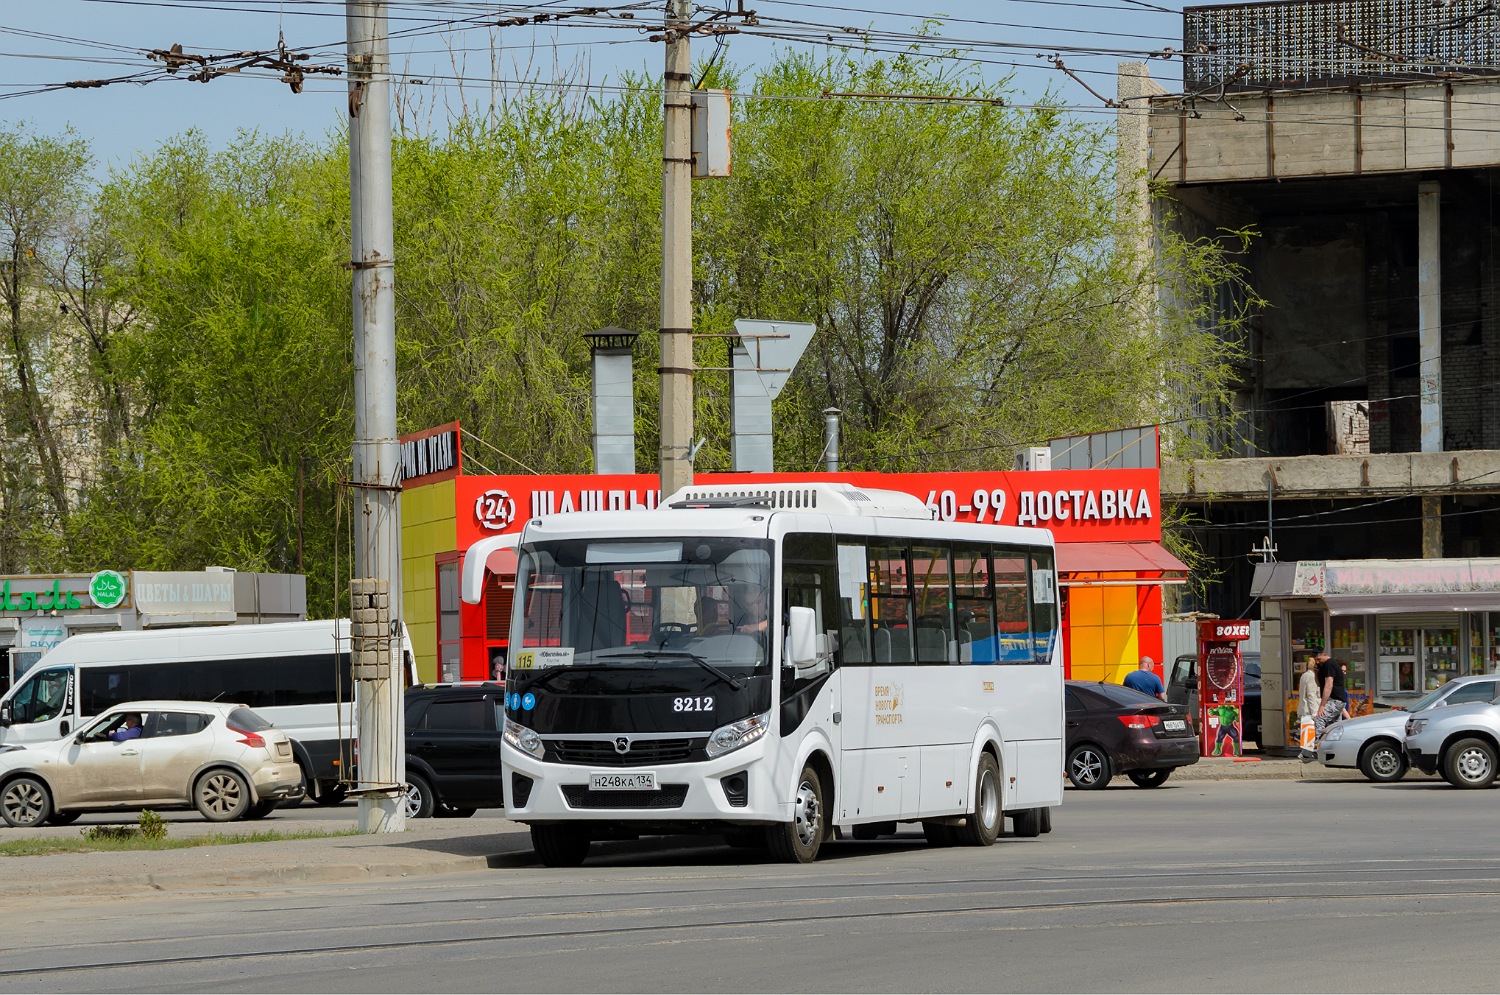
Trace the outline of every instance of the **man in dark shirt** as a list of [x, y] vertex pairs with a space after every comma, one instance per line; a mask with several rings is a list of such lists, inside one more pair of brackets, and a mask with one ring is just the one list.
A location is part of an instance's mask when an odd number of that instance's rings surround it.
[[[1347, 708], [1347, 692], [1341, 666], [1332, 660], [1327, 653], [1319, 653], [1315, 659], [1320, 696], [1319, 707], [1314, 719], [1316, 741], [1320, 742], [1327, 727], [1340, 719]], [[1314, 757], [1302, 757], [1306, 763]]]
[[1125, 687], [1165, 700], [1165, 688], [1161, 680], [1154, 672], [1154, 661], [1148, 656], [1142, 656], [1139, 662], [1138, 669], [1126, 675], [1122, 682]]

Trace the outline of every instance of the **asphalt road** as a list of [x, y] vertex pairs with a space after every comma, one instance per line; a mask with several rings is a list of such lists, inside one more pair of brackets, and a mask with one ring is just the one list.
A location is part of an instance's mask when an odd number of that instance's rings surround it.
[[[274, 893], [174, 896], [145, 893], [116, 899], [38, 898], [10, 906], [0, 941], [0, 990], [7, 991], [1068, 991], [1332, 991], [1494, 990], [1497, 964], [1494, 925], [1500, 912], [1500, 859], [1493, 842], [1500, 791], [1462, 792], [1427, 780], [1389, 786], [1323, 781], [1186, 782], [1148, 791], [1127, 785], [1096, 793], [1069, 792], [1052, 834], [1036, 839], [1005, 838], [990, 849], [931, 849], [915, 833], [890, 841], [831, 843], [818, 865], [793, 868], [685, 838], [609, 845], [578, 871], [545, 870], [508, 839], [488, 872], [383, 883], [287, 888]], [[483, 815], [471, 821], [477, 834], [514, 828]]]

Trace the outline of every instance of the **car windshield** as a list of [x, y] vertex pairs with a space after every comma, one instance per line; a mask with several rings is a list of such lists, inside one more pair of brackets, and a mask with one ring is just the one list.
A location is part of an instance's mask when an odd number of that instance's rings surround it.
[[771, 617], [771, 560], [768, 542], [758, 539], [685, 537], [668, 539], [567, 540], [539, 543], [520, 550], [515, 595], [515, 622], [521, 626], [520, 640], [513, 640], [508, 665], [511, 682], [539, 682], [539, 671], [557, 669], [578, 676], [616, 671], [688, 671], [722, 681], [769, 673], [771, 635], [780, 628]]

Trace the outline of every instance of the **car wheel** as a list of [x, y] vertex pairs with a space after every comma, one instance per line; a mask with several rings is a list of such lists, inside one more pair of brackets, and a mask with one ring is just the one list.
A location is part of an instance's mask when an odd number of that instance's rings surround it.
[[1016, 812], [1012, 818], [1014, 832], [1017, 837], [1030, 838], [1039, 836], [1043, 831], [1043, 814], [1047, 809], [1029, 809]]
[[1370, 781], [1380, 783], [1394, 782], [1402, 779], [1409, 768], [1409, 764], [1402, 750], [1391, 742], [1382, 740], [1368, 745], [1361, 752], [1358, 764], [1360, 770]]
[[215, 822], [226, 822], [235, 820], [243, 816], [251, 805], [251, 795], [249, 787], [244, 778], [236, 772], [228, 769], [214, 769], [200, 777], [194, 789], [194, 801], [196, 809], [205, 819]]
[[955, 831], [953, 826], [943, 823], [929, 820], [922, 823], [924, 837], [929, 845], [936, 847], [948, 847], [956, 845]]
[[1449, 782], [1456, 787], [1468, 789], [1486, 788], [1494, 781], [1497, 773], [1497, 758], [1495, 749], [1488, 742], [1475, 738], [1457, 741], [1444, 755], [1443, 763]]
[[975, 792], [972, 811], [957, 830], [957, 839], [963, 844], [973, 846], [988, 846], [993, 844], [1000, 834], [1004, 817], [1001, 801], [999, 767], [993, 755], [987, 752], [981, 754], [976, 770]]
[[476, 808], [470, 807], [452, 807], [444, 805], [437, 809], [435, 813], [436, 817], [441, 818], [448, 818], [463, 819], [472, 817], [476, 812]]
[[1068, 778], [1075, 788], [1090, 790], [1101, 789], [1108, 785], [1113, 775], [1108, 755], [1101, 749], [1091, 744], [1081, 744], [1073, 749], [1068, 756], [1066, 769]]
[[793, 802], [793, 818], [791, 822], [770, 826], [767, 830], [767, 844], [774, 858], [785, 863], [810, 863], [816, 859], [825, 833], [824, 795], [820, 777], [814, 768], [807, 766], [802, 770]]
[[30, 828], [43, 824], [52, 815], [52, 804], [49, 791], [44, 783], [38, 779], [30, 777], [21, 777], [8, 783], [0, 794], [0, 814], [8, 826], [20, 828]]
[[65, 812], [53, 811], [46, 821], [48, 825], [57, 826], [65, 826], [73, 823], [83, 814], [79, 811], [69, 811]]
[[544, 865], [550, 867], [575, 867], [581, 865], [587, 856], [591, 843], [589, 838], [579, 827], [568, 825], [552, 825], [548, 826], [531, 826], [530, 833], [534, 850]]
[[247, 807], [242, 818], [246, 820], [260, 820], [267, 816], [278, 807], [279, 801], [275, 799], [263, 799]]
[[1171, 769], [1155, 769], [1151, 770], [1132, 771], [1127, 774], [1130, 780], [1138, 786], [1144, 788], [1154, 788], [1164, 784], [1171, 774]]
[[409, 819], [425, 819], [433, 816], [435, 809], [435, 802], [431, 786], [421, 774], [408, 773], [407, 777], [408, 783], [404, 798], [405, 816]]

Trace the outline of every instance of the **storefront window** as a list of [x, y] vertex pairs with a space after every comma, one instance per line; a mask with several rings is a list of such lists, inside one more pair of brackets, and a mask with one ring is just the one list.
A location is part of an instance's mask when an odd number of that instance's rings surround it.
[[1454, 617], [1454, 627], [1432, 628], [1422, 629], [1421, 691], [1434, 690], [1460, 673], [1457, 618]]
[[1377, 690], [1381, 692], [1402, 693], [1417, 693], [1416, 648], [1417, 630], [1409, 628], [1389, 628], [1382, 624], [1377, 640]]
[[1490, 612], [1488, 616], [1489, 620], [1488, 629], [1488, 659], [1487, 672], [1493, 673], [1500, 672], [1500, 612]]
[[1351, 692], [1368, 690], [1368, 671], [1369, 661], [1366, 648], [1367, 634], [1367, 616], [1334, 617], [1330, 624], [1330, 656], [1345, 667], [1346, 687]]
[[1293, 670], [1299, 664], [1303, 664], [1325, 649], [1324, 616], [1321, 611], [1293, 611], [1288, 613], [1288, 626], [1290, 633], [1290, 645]]

